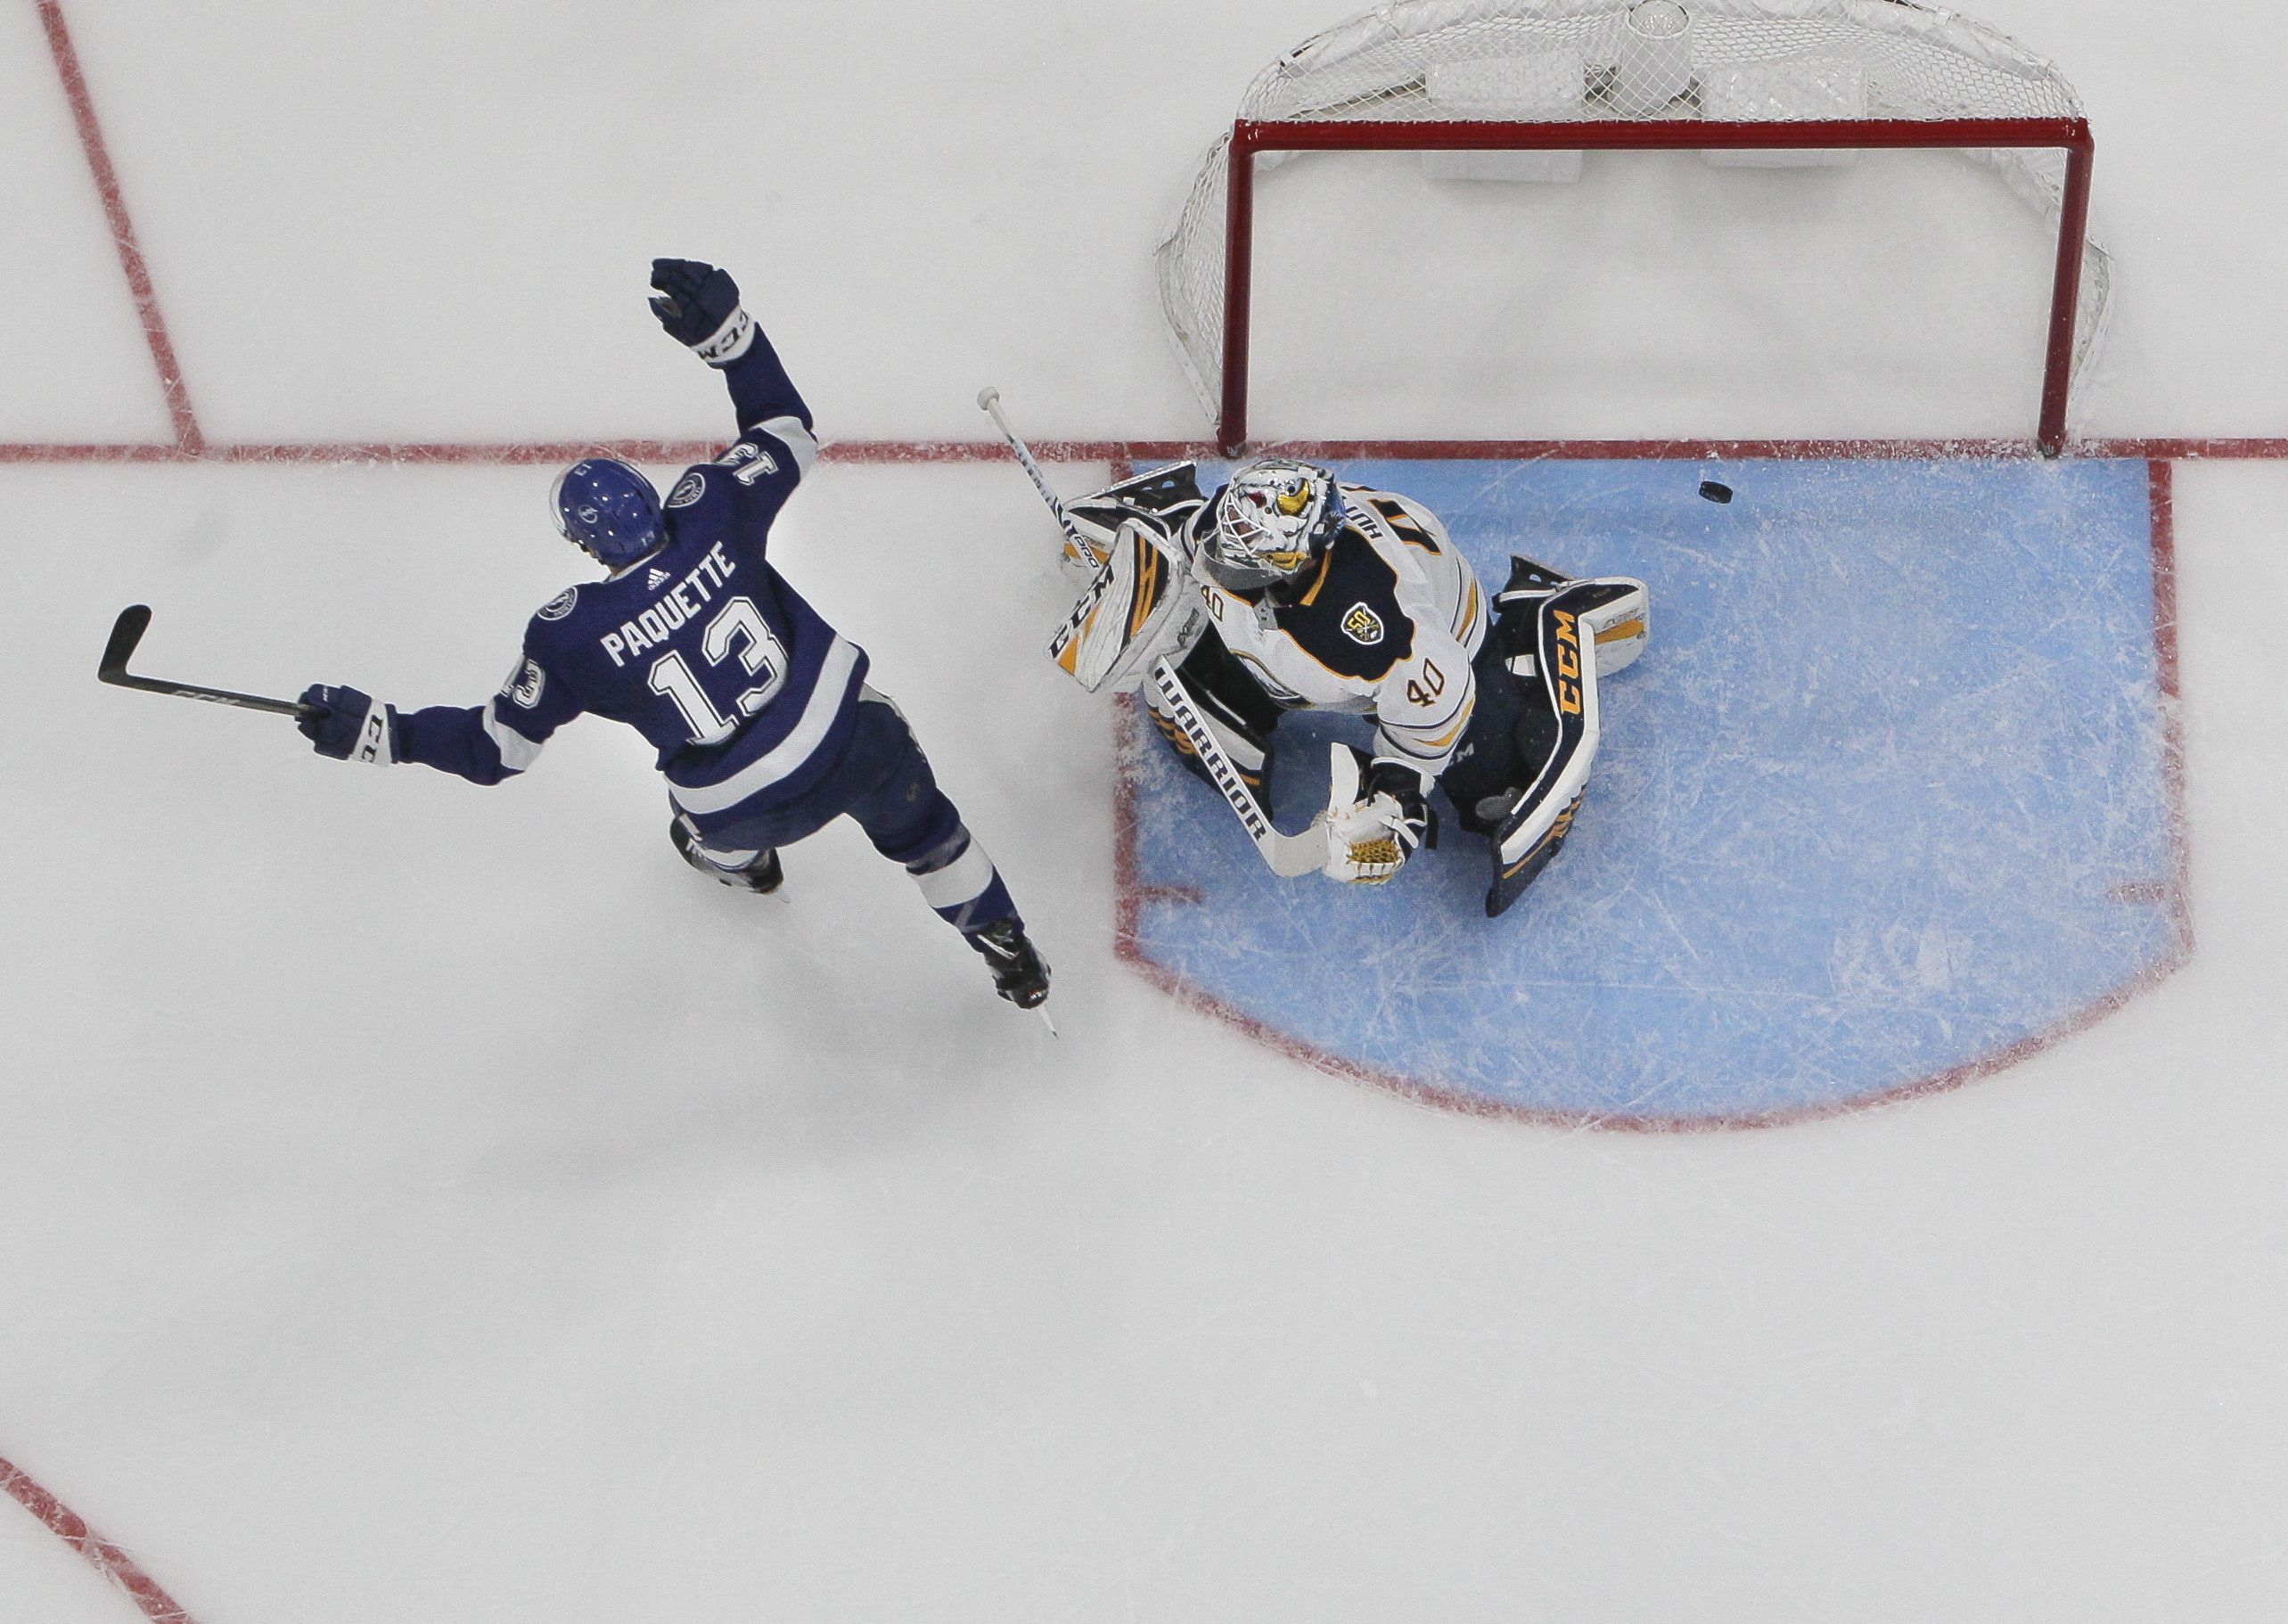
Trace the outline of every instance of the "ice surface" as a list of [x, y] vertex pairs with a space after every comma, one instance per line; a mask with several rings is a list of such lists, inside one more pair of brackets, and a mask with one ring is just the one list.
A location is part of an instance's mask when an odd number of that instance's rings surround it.
[[[526, 614], [569, 578], [532, 469], [0, 466], [0, 890], [7, 918], [0, 1003], [0, 1448], [143, 1561], [201, 1624], [896, 1618], [1210, 1620], [2277, 1618], [2288, 1472], [2281, 947], [2288, 476], [2278, 465], [2181, 465], [2176, 481], [2194, 959], [2149, 997], [2020, 1069], [1943, 1097], [1762, 1135], [1571, 1135], [1418, 1109], [1309, 1070], [1176, 1005], [1113, 956], [1114, 745], [1106, 711], [1036, 655], [1068, 603], [1037, 500], [1013, 468], [825, 466], [785, 515], [783, 555], [808, 595], [867, 647], [1035, 919], [1057, 973], [1062, 1040], [1002, 1008], [899, 875], [841, 831], [791, 856], [790, 901], [761, 912], [677, 865], [640, 744], [593, 723], [567, 730], [526, 781], [493, 791], [321, 762], [279, 721], [99, 688], [91, 668], [119, 606], [153, 602], [151, 668], [251, 689], [344, 678], [416, 704], [488, 693]], [[832, 436], [981, 436], [980, 383], [1041, 435], [1185, 435], [1199, 420], [1156, 326], [1147, 257], [1209, 133], [1261, 63], [1334, 17], [1323, 0], [1102, 7], [779, 4], [185, 8], [65, 0], [201, 419], [216, 439], [717, 433], [720, 392], [650, 326], [635, 283], [655, 251], [718, 255], [751, 287]], [[2098, 119], [2100, 217], [2125, 267], [2113, 376], [2092, 406], [2107, 431], [2278, 433], [2288, 420], [2276, 7], [1994, 0], [1979, 11], [2063, 62]], [[7, 66], [0, 359], [8, 438], [147, 439], [164, 426], [65, 113], [31, 62]], [[0, 1619], [133, 1624], [125, 1597], [64, 1577], [29, 1518], [1, 1507]], [[1824, 400], [1906, 421], [1966, 383], [1958, 349], [1821, 382]], [[1324, 408], [1370, 428], [1379, 398], [1466, 421], [1490, 324], [1445, 381], [1330, 376]], [[1675, 373], [1618, 367], [1581, 404], [1642, 425], [1669, 414]], [[1788, 297], [1748, 290], [1702, 314], [1748, 337], [1791, 318]], [[1457, 321], [1435, 303], [1391, 317], [1429, 340]]]

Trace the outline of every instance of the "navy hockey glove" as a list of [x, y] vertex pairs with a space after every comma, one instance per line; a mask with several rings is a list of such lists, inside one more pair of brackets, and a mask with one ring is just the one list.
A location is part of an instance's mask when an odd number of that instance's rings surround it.
[[317, 753], [332, 759], [388, 764], [398, 760], [396, 718], [393, 709], [353, 687], [312, 685], [299, 696], [302, 705], [318, 708], [318, 713], [297, 718], [297, 726], [312, 741]]
[[721, 365], [742, 355], [752, 340], [754, 324], [741, 307], [737, 284], [727, 272], [702, 261], [661, 258], [653, 260], [650, 284], [660, 293], [648, 303], [668, 334], [693, 349], [710, 365]]

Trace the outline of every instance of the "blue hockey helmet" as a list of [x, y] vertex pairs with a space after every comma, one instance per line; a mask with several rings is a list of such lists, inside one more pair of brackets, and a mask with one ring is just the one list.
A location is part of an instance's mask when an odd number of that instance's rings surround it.
[[561, 533], [610, 568], [619, 570], [655, 551], [661, 543], [661, 507], [658, 494], [646, 477], [630, 463], [613, 458], [597, 457], [577, 462], [557, 477], [550, 498]]

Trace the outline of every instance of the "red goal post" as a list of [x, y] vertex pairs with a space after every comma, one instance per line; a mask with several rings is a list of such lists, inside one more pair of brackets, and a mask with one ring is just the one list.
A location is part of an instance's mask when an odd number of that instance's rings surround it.
[[[2057, 242], [2036, 446], [2047, 456], [2063, 449], [2071, 378], [2097, 344], [2111, 280], [2107, 258], [2087, 240], [2093, 135], [2071, 88], [2050, 63], [1957, 14], [1898, 0], [1398, 0], [1306, 41], [1257, 77], [1230, 133], [1211, 148], [1177, 226], [1156, 253], [1162, 304], [1187, 373], [1216, 421], [1218, 447], [1235, 453], [1246, 440], [1257, 155], [1312, 152], [1539, 152], [1651, 150], [1813, 154], [1883, 149], [1958, 149], [1997, 169], [2017, 194], [2055, 221]], [[1566, 102], [1556, 117], [1478, 117], [1503, 94], [1488, 76], [1507, 75], [1513, 99]], [[1647, 13], [1661, 27], [1684, 20], [1683, 43], [1650, 52], [1636, 29]], [[1439, 74], [1465, 89], [1439, 106]], [[1433, 118], [1458, 102], [1467, 116]], [[1743, 108], [1783, 116], [1734, 117]]]

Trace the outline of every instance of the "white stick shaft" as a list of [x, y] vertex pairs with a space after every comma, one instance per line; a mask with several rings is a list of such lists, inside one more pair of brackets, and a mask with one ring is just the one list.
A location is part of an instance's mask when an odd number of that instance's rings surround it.
[[1024, 441], [1017, 435], [1002, 410], [997, 390], [988, 388], [979, 394], [979, 404], [992, 419], [1067, 537], [1083, 557], [1089, 555], [1088, 548], [1065, 514], [1061, 499], [1056, 496]]
[[1326, 826], [1318, 817], [1300, 834], [1288, 835], [1278, 830], [1242, 780], [1237, 770], [1193, 703], [1169, 660], [1163, 659], [1154, 664], [1150, 676], [1177, 724], [1192, 744], [1211, 780], [1238, 817], [1268, 866], [1283, 877], [1293, 877], [1320, 870], [1326, 861]]

